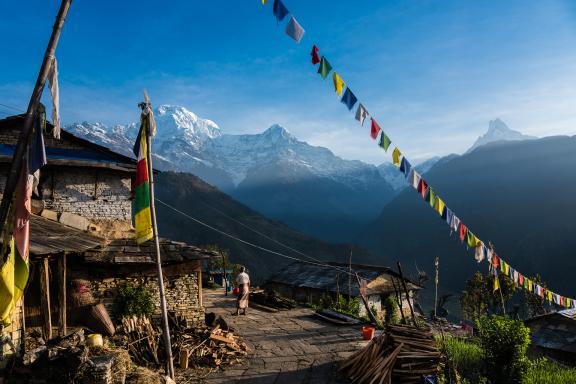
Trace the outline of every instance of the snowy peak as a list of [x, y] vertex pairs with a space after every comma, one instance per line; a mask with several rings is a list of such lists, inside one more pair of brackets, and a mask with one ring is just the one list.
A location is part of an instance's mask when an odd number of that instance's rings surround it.
[[490, 121], [488, 131], [483, 135], [478, 138], [470, 149], [465, 153], [469, 153], [478, 147], [492, 142], [501, 141], [514, 141], [535, 139], [536, 137], [525, 135], [518, 131], [510, 129], [501, 119], [498, 118]]
[[160, 105], [154, 112], [158, 130], [162, 141], [181, 139], [191, 144], [198, 144], [208, 139], [212, 139], [222, 135], [220, 127], [211, 120], [199, 118], [197, 115], [183, 107], [170, 105]]
[[274, 124], [262, 133], [262, 137], [272, 142], [285, 141], [296, 141], [296, 138], [287, 130], [283, 127], [277, 124]]

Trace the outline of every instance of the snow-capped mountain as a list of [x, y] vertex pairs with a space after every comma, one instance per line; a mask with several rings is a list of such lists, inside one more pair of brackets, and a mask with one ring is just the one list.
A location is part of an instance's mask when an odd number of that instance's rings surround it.
[[[219, 126], [211, 120], [202, 119], [186, 108], [178, 106], [162, 105], [154, 111], [157, 129], [157, 133], [153, 140], [154, 166], [162, 170], [172, 170], [193, 173], [244, 203], [272, 218], [283, 221], [298, 229], [328, 240], [343, 240], [354, 237], [356, 230], [376, 217], [382, 208], [396, 194], [376, 166], [359, 161], [342, 159], [326, 148], [314, 146], [299, 140], [279, 125], [274, 125], [261, 133], [237, 135], [224, 134]], [[65, 127], [72, 133], [125, 154], [130, 154], [138, 131], [138, 123], [108, 127], [102, 124], [86, 122]]]
[[536, 139], [537, 137], [525, 135], [518, 131], [510, 129], [501, 119], [498, 118], [490, 121], [488, 131], [483, 135], [479, 137], [474, 143], [471, 148], [468, 149], [466, 153], [468, 153], [472, 151], [478, 147], [492, 142], [501, 141], [514, 141]]

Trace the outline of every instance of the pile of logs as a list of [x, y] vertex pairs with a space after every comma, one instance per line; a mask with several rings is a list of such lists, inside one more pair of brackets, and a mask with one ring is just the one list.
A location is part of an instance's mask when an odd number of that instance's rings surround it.
[[149, 318], [132, 316], [122, 318], [122, 325], [124, 333], [127, 337], [125, 346], [135, 362], [139, 365], [147, 367], [160, 365], [160, 360], [158, 355], [161, 332], [153, 326]]
[[352, 383], [366, 384], [383, 383], [398, 383], [402, 384], [421, 383], [423, 376], [436, 374], [441, 355], [437, 347], [432, 332], [427, 329], [419, 329], [407, 326], [388, 326], [385, 332], [380, 336], [372, 340], [367, 346], [341, 363], [341, 370], [350, 378]]
[[269, 312], [276, 312], [280, 310], [288, 310], [296, 308], [296, 304], [293, 300], [280, 296], [277, 292], [273, 291], [255, 290], [250, 293], [250, 300], [251, 304], [257, 304], [253, 306], [258, 309], [269, 310]]
[[192, 328], [177, 332], [173, 337], [173, 348], [175, 356], [179, 356], [180, 367], [184, 369], [189, 367], [194, 368], [205, 367], [216, 368], [222, 366], [242, 363], [242, 359], [249, 351], [248, 347], [239, 336], [234, 335], [233, 331], [221, 329], [220, 325], [217, 325], [213, 328]]

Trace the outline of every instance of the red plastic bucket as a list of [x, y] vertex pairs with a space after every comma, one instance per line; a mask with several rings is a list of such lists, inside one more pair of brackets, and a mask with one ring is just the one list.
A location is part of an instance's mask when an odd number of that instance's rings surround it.
[[373, 326], [364, 326], [362, 329], [363, 340], [370, 340], [374, 337], [375, 329]]
[[232, 292], [234, 295], [238, 295], [240, 293], [240, 289], [237, 287], [235, 287]]

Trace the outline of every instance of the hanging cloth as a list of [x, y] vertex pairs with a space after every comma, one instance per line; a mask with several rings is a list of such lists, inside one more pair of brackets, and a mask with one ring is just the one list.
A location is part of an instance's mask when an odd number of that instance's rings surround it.
[[452, 223], [454, 214], [453, 213], [450, 208], [449, 209], [446, 205], [445, 213], [443, 216], [444, 220], [445, 220], [447, 225], [452, 229]]
[[363, 127], [363, 125], [365, 120], [368, 115], [368, 113], [362, 103], [359, 103], [356, 112], [355, 119], [360, 122]]
[[475, 248], [479, 246], [480, 242], [480, 240], [469, 230], [468, 229], [467, 236], [467, 246], [470, 248]]
[[500, 285], [499, 280], [498, 273], [496, 273], [494, 274], [493, 289], [493, 293], [500, 289]]
[[461, 242], [463, 242], [467, 235], [468, 230], [466, 226], [462, 223], [460, 223], [460, 238]]
[[442, 216], [443, 212], [444, 212], [445, 204], [441, 198], [437, 196], [434, 207], [440, 216]]
[[345, 86], [345, 83], [338, 73], [335, 70], [333, 73], [333, 80], [335, 91], [338, 95], [339, 96], [341, 96]]
[[325, 79], [328, 75], [332, 69], [331, 65], [330, 64], [324, 56], [322, 56], [320, 62], [318, 73], [321, 74], [322, 78]]
[[289, 22], [286, 27], [285, 32], [285, 33], [298, 43], [299, 43], [304, 35], [305, 31], [302, 27], [293, 16], [292, 16]]
[[410, 172], [412, 167], [408, 160], [404, 157], [403, 156], [400, 167], [400, 171], [404, 173], [405, 177], [408, 178]]
[[282, 21], [289, 13], [288, 9], [284, 5], [281, 0], [274, 0], [273, 9], [273, 13], [276, 18], [278, 23]]
[[401, 153], [400, 151], [396, 146], [394, 150], [393, 149], [392, 158], [393, 164], [397, 166], [398, 168], [400, 165], [400, 159]]
[[420, 174], [414, 169], [413, 168], [412, 176], [412, 180], [411, 184], [414, 189], [418, 190], [418, 188], [421, 178]]
[[59, 89], [58, 74], [57, 61], [54, 56], [51, 60], [50, 68], [48, 74], [49, 87], [52, 101], [52, 115], [53, 131], [52, 133], [54, 138], [60, 139], [61, 128], [60, 123], [59, 100]]
[[436, 200], [436, 195], [432, 188], [429, 185], [428, 190], [426, 197], [426, 200], [432, 208], [433, 206], [434, 208], [435, 198]]
[[427, 184], [423, 178], [421, 178], [418, 187], [418, 191], [421, 195], [423, 199], [426, 197], [427, 189]]
[[313, 65], [320, 63], [320, 59], [318, 55], [319, 49], [316, 45], [313, 45], [311, 52], [311, 61]]
[[266, 5], [267, 1], [268, 0], [261, 0], [262, 4], [262, 5]]
[[451, 226], [453, 231], [458, 233], [460, 225], [461, 221], [460, 220], [454, 213], [453, 215], [452, 226]]
[[483, 260], [485, 256], [485, 252], [484, 251], [485, 247], [483, 243], [481, 243], [479, 247], [478, 245], [475, 249], [475, 260], [479, 263]]
[[[391, 143], [391, 141], [384, 131], [382, 131], [382, 133], [380, 136], [379, 146], [385, 150], [386, 153]], [[372, 127], [371, 130], [372, 132]]]
[[[371, 128], [370, 135], [374, 141], [377, 137], [381, 129], [380, 127], [374, 118], [371, 118]], [[388, 147], [390, 143], [389, 142], [385, 149], [386, 152]]]
[[353, 107], [357, 101], [356, 97], [348, 87], [347, 87], [342, 97], [341, 102], [345, 104], [350, 111]]

